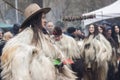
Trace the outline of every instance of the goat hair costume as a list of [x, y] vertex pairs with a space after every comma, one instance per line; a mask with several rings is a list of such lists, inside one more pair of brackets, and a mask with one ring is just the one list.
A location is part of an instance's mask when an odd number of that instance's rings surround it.
[[76, 77], [72, 71], [65, 65], [59, 70], [55, 67], [52, 61], [55, 59], [60, 58], [62, 60], [64, 60], [64, 56], [61, 52], [55, 45], [50, 42], [48, 37], [46, 37], [41, 31], [39, 34], [40, 39], [39, 40], [37, 45], [34, 44], [32, 40], [33, 36], [33, 29], [32, 31], [31, 27], [29, 27], [23, 30], [23, 31], [13, 38], [7, 42], [7, 43], [3, 49], [3, 52], [1, 58], [1, 63], [2, 71], [1, 75], [3, 80], [75, 80], [76, 78]]
[[81, 48], [81, 52], [83, 59], [84, 57], [84, 64], [85, 68], [84, 66], [85, 70], [84, 68], [85, 71], [84, 76], [84, 80], [106, 80], [107, 76], [108, 66], [108, 61], [110, 61], [112, 54], [112, 48], [110, 44], [105, 38], [103, 35], [99, 34], [97, 36], [93, 37], [93, 35], [90, 35], [89, 38], [85, 39], [82, 46], [84, 47]]
[[78, 45], [76, 41], [71, 37], [67, 35], [63, 34], [62, 33], [62, 37], [60, 41], [55, 41], [55, 43], [61, 50], [66, 57], [72, 59], [80, 58], [80, 50]]

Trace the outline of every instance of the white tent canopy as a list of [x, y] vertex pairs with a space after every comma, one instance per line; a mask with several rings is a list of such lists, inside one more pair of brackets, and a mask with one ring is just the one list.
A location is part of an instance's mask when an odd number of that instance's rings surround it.
[[83, 14], [84, 15], [90, 15], [95, 14], [96, 16], [96, 18], [91, 19], [83, 20], [84, 26], [88, 25], [95, 22], [107, 19], [113, 18], [120, 17], [120, 0], [117, 0], [117, 1], [110, 5], [100, 9], [87, 13]]

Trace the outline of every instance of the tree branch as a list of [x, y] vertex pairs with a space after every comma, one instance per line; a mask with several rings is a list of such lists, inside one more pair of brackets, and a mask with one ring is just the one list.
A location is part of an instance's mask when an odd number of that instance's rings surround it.
[[10, 3], [7, 1], [3, 0], [4, 2], [13, 8], [17, 10], [21, 13], [23, 14], [23, 11], [19, 9], [18, 9]]

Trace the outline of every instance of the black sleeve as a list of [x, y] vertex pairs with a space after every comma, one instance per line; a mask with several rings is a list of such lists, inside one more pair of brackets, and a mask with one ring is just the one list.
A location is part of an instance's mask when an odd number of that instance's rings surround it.
[[2, 54], [2, 50], [5, 44], [5, 42], [1, 42], [0, 45], [0, 57]]

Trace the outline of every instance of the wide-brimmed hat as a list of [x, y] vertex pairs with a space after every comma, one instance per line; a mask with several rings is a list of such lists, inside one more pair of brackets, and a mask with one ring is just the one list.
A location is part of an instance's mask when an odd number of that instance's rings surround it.
[[45, 13], [45, 14], [49, 12], [51, 9], [52, 8], [41, 8], [38, 4], [34, 3], [31, 4], [26, 8], [24, 12], [25, 19], [26, 20], [22, 23], [21, 28], [28, 27], [24, 25], [26, 25], [26, 22], [27, 24], [29, 20], [30, 20], [35, 16], [41, 13]]

